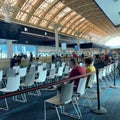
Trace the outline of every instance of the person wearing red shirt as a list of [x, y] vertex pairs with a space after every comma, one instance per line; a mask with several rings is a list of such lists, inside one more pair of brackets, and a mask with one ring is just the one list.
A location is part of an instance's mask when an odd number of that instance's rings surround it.
[[[80, 66], [78, 66], [75, 60], [76, 59], [71, 58], [69, 61], [69, 67], [72, 68], [71, 72], [69, 74], [68, 78], [69, 78], [81, 75], [86, 74], [86, 71], [84, 67]], [[79, 85], [80, 78], [79, 78], [75, 80], [74, 83], [74, 91], [77, 91], [78, 83]]]
[[77, 56], [74, 51], [72, 55], [74, 57], [72, 58], [77, 58]]
[[[69, 61], [69, 67], [72, 68], [72, 69], [69, 74], [68, 77], [69, 78], [76, 77], [77, 76], [86, 74], [86, 71], [84, 67], [80, 66], [78, 66], [74, 58], [71, 58]], [[77, 78], [77, 79], [69, 81], [70, 82], [64, 82], [64, 84], [68, 84], [74, 81], [74, 89], [73, 89], [76, 93], [77, 90], [80, 79], [81, 78]], [[61, 85], [59, 86], [52, 86], [54, 87], [48, 89], [54, 90], [57, 89], [59, 92], [60, 94], [61, 90]], [[87, 76], [82, 76], [85, 77]]]

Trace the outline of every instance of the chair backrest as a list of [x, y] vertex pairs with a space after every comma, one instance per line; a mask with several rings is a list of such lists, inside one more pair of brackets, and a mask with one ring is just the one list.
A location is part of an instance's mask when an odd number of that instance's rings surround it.
[[64, 73], [67, 74], [69, 73], [69, 66], [65, 66], [65, 70]]
[[112, 71], [112, 65], [110, 63], [109, 68], [109, 75]]
[[36, 64], [31, 64], [30, 68], [31, 67], [36, 67]]
[[56, 68], [59, 68], [60, 66], [60, 62], [57, 62], [56, 64]]
[[100, 69], [98, 73], [98, 77], [101, 81], [102, 80], [103, 74], [102, 75], [103, 71], [101, 70]]
[[25, 79], [25, 85], [30, 86], [34, 84], [35, 76], [35, 74], [30, 72], [26, 74]]
[[19, 73], [19, 70], [20, 66], [13, 66], [13, 70], [15, 70], [15, 73]]
[[14, 77], [15, 75], [15, 70], [11, 69], [8, 69], [7, 72], [6, 76], [7, 78], [10, 77]]
[[2, 68], [3, 74], [3, 75], [7, 75], [7, 72], [8, 68]]
[[59, 67], [58, 72], [58, 76], [62, 76], [63, 75], [63, 71], [64, 67]]
[[47, 71], [48, 70], [43, 70], [45, 71], [41, 71], [39, 74], [38, 80], [39, 82], [43, 82], [46, 81]]
[[96, 74], [97, 73], [92, 73], [89, 78], [88, 85], [91, 89], [92, 88], [93, 84]]
[[51, 69], [55, 69], [55, 64], [53, 62], [51, 65]]
[[78, 94], [83, 95], [85, 93], [85, 89], [87, 78], [88, 77], [84, 78], [80, 78], [79, 85], [78, 83], [77, 93], [80, 93]]
[[2, 81], [3, 73], [2, 69], [1, 71], [0, 69], [0, 81]]
[[49, 74], [49, 78], [54, 79], [55, 77], [56, 69], [51, 69]]
[[50, 63], [47, 63], [46, 66], [46, 70], [49, 70], [50, 68]]
[[67, 84], [62, 86], [60, 96], [60, 102], [64, 104], [66, 104], [70, 102], [71, 102], [73, 93], [73, 90], [74, 82], [70, 83]]
[[62, 67], [65, 67], [65, 62], [62, 62]]
[[21, 68], [19, 69], [19, 73], [20, 77], [25, 77], [25, 76], [27, 72], [27, 67], [23, 68]]
[[14, 77], [8, 77], [6, 86], [7, 90], [8, 90], [12, 92], [13, 91], [17, 91], [19, 89], [20, 83], [20, 76], [18, 75]]
[[31, 66], [29, 70], [29, 72], [34, 72], [34, 74], [36, 70], [35, 66]]
[[47, 63], [43, 63], [43, 68], [46, 68]]
[[42, 70], [43, 72], [43, 65], [39, 65], [38, 68], [38, 69], [39, 74]]
[[106, 75], [106, 67], [104, 67], [103, 72], [103, 77], [107, 76]]

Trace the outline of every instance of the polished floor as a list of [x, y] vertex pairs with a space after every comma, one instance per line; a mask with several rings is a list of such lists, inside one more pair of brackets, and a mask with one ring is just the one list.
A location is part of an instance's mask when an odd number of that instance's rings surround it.
[[[26, 103], [13, 102], [11, 98], [8, 98], [8, 102], [10, 109], [10, 110], [6, 112], [7, 111], [0, 110], [0, 120], [43, 120], [43, 103], [45, 99], [50, 98], [50, 97], [55, 95], [57, 93], [54, 91], [42, 91], [42, 95], [38, 97], [36, 96], [28, 96], [28, 102]], [[105, 114], [98, 115], [93, 113], [90, 108], [87, 108], [80, 106], [82, 113], [83, 116], [82, 117], [80, 120], [120, 120], [120, 112], [119, 114], [120, 108], [120, 88], [112, 89], [114, 88], [108, 88], [104, 90], [103, 90], [101, 94], [101, 106], [105, 107], [107, 109], [107, 113]], [[53, 108], [49, 105], [47, 105], [47, 120], [57, 120], [57, 116], [54, 108]], [[73, 120], [75, 119], [62, 115], [61, 114], [61, 119], [64, 120]], [[67, 109], [71, 112], [73, 112], [73, 109], [71, 105], [72, 104], [68, 105], [67, 104], [66, 109]], [[119, 85], [120, 87], [120, 79], [117, 79], [117, 85]], [[83, 99], [78, 103], [81, 104], [86, 101]], [[0, 100], [0, 105], [3, 105], [3, 100]], [[98, 105], [97, 104], [96, 100], [93, 102], [95, 102], [94, 106]], [[113, 84], [112, 82], [111, 84]]]

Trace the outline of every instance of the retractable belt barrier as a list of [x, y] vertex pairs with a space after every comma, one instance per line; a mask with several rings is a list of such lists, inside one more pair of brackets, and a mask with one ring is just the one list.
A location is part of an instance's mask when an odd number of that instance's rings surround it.
[[13, 92], [4, 94], [5, 95], [0, 95], [0, 99], [9, 97], [21, 94], [26, 93], [31, 91], [35, 91], [35, 90], [44, 88], [55, 85], [59, 85], [58, 84], [70, 81], [75, 81], [76, 79], [84, 77], [92, 74], [93, 73], [95, 72], [90, 72], [92, 73], [89, 73], [81, 75], [74, 77], [68, 78], [58, 81], [54, 81], [54, 82], [41, 85], [37, 86], [38, 87], [26, 88], [26, 89]]
[[[55, 85], [59, 85], [58, 84], [70, 81], [74, 81], [79, 78], [86, 77], [94, 73], [96, 73], [97, 77], [97, 82], [96, 80], [97, 84], [97, 107], [93, 108], [90, 109], [95, 113], [100, 114], [106, 113], [107, 111], [105, 108], [101, 107], [100, 100], [100, 95], [99, 82], [99, 78], [98, 77], [99, 71], [104, 69], [106, 68], [102, 68], [98, 70], [95, 71], [97, 72], [93, 72], [82, 75], [76, 76], [77, 77], [68, 78], [58, 81], [54, 81], [54, 82], [41, 85], [37, 86], [38, 87], [28, 88], [26, 89], [13, 92], [4, 94], [5, 95], [0, 95], [0, 99], [1, 99], [17, 95], [25, 93], [32, 91], [36, 91], [35, 90], [44, 88]], [[114, 76], [114, 86], [116, 86], [116, 79], [115, 75]], [[115, 63], [114, 64], [114, 74], [115, 74]]]

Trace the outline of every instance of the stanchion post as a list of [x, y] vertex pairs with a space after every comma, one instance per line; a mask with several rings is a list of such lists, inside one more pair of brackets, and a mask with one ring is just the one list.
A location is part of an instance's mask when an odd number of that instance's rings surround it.
[[115, 62], [114, 64], [114, 86], [116, 86], [116, 73], [115, 70], [116, 72], [115, 67]]
[[99, 83], [99, 77], [98, 79], [99, 70], [96, 71], [97, 77], [97, 107], [91, 109], [94, 113], [99, 114], [104, 114], [108, 111], [103, 107], [101, 107], [100, 100], [100, 96]]
[[109, 86], [112, 88], [118, 88], [120, 87], [116, 85], [116, 70], [115, 61], [114, 64], [114, 85]]
[[100, 95], [99, 86], [99, 82], [98, 78], [99, 80], [98, 75], [98, 71], [99, 73], [98, 69], [96, 72], [97, 76], [97, 92], [98, 104], [98, 110], [100, 110]]

